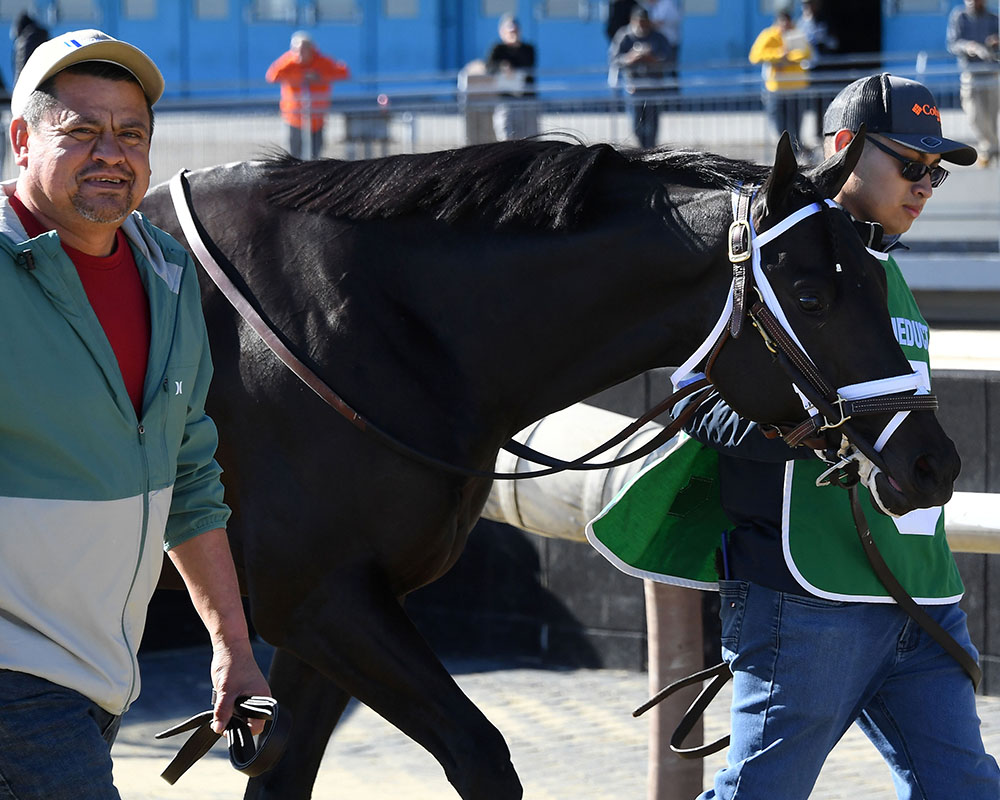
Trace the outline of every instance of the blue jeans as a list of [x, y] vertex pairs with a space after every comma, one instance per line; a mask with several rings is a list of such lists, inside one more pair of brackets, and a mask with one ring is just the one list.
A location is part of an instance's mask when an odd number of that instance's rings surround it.
[[[733, 670], [732, 739], [725, 768], [716, 773], [713, 788], [700, 795], [701, 800], [720, 798], [744, 800], [806, 800], [827, 756], [852, 723], [857, 723], [889, 765], [900, 800], [996, 800], [1000, 795], [1000, 768], [984, 748], [971, 680], [955, 661], [895, 604], [846, 603], [777, 592], [740, 581], [721, 581], [722, 654]], [[924, 608], [974, 656], [978, 655], [969, 638], [964, 612], [955, 604]]]
[[647, 149], [655, 147], [658, 135], [660, 107], [652, 98], [656, 93], [637, 91], [633, 94], [627, 96], [626, 102], [632, 118], [633, 132], [641, 148]]
[[311, 160], [315, 160], [321, 157], [323, 145], [323, 128], [311, 132], [309, 138], [310, 152], [306, 154], [306, 142], [303, 129], [293, 126], [288, 126], [289, 136], [289, 153], [296, 158]]
[[786, 129], [790, 136], [793, 147], [797, 152], [801, 149], [800, 126], [805, 103], [796, 92], [777, 92], [765, 91], [762, 99], [765, 112], [777, 140]]
[[31, 675], [0, 669], [0, 800], [120, 800], [120, 796], [113, 784], [110, 749], [118, 731], [121, 718], [107, 712], [79, 693]]

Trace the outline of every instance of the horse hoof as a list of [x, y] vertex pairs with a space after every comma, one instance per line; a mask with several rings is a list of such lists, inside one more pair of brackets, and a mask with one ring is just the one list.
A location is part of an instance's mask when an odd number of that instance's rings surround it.
[[462, 800], [520, 800], [523, 796], [523, 788], [512, 762], [508, 760], [499, 770], [486, 768], [479, 768], [472, 770], [471, 775], [467, 772], [462, 779], [456, 780], [449, 776], [449, 780], [455, 788]]

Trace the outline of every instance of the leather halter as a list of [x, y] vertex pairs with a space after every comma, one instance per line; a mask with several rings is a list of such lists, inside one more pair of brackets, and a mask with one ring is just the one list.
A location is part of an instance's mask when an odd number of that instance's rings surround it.
[[[757, 186], [743, 186], [732, 193], [733, 220], [729, 230], [729, 256], [733, 272], [733, 282], [719, 321], [703, 343], [672, 377], [674, 387], [682, 387], [692, 380], [710, 376], [711, 367], [729, 336], [738, 337], [749, 319], [790, 379], [807, 415], [806, 420], [790, 432], [782, 434], [789, 446], [796, 446], [817, 432], [840, 427], [858, 450], [881, 469], [885, 468], [879, 452], [903, 418], [894, 418], [876, 442], [870, 444], [847, 424], [850, 418], [865, 415], [892, 413], [904, 415], [914, 410], [937, 410], [937, 397], [923, 392], [921, 374], [914, 373], [834, 388], [816, 366], [790, 325], [764, 272], [761, 261], [761, 249], [805, 219], [824, 210], [824, 205], [815, 203], [799, 208], [761, 234], [756, 233], [751, 216], [751, 205]], [[704, 373], [695, 371], [701, 362], [706, 364]], [[834, 201], [826, 200], [825, 205], [836, 208]]]
[[740, 191], [734, 201], [734, 220], [730, 225], [728, 239], [729, 258], [733, 271], [733, 286], [732, 290], [733, 304], [729, 325], [729, 333], [734, 339], [740, 336], [746, 316], [746, 302], [747, 296], [753, 285], [752, 263], [748, 265], [753, 253], [753, 231], [750, 219], [752, 193]]

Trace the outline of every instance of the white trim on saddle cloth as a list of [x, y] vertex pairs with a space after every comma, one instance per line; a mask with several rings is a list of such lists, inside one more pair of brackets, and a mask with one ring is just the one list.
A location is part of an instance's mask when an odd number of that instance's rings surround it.
[[[599, 514], [586, 525], [587, 541], [615, 567], [630, 576], [683, 587], [713, 591], [718, 589], [714, 566], [715, 554], [721, 544], [722, 532], [732, 525], [724, 518], [719, 499], [708, 495], [718, 491], [718, 482], [696, 474], [705, 472], [705, 459], [717, 459], [717, 454], [683, 433], [677, 435], [654, 455], [655, 459], [625, 484]], [[693, 478], [702, 482], [693, 489], [704, 496], [699, 500], [677, 504], [678, 497], [691, 488]], [[692, 514], [685, 514], [678, 505], [686, 507]], [[675, 569], [679, 574], [667, 574], [668, 569]]]
[[[831, 591], [818, 587], [808, 580], [794, 560], [791, 543], [791, 500], [794, 470], [798, 464], [811, 462], [790, 461], [786, 463], [783, 489], [781, 526], [783, 556], [787, 567], [798, 584], [809, 593], [821, 598], [838, 601], [888, 604], [897, 602], [887, 594], [855, 594]], [[936, 526], [943, 513], [943, 507], [920, 509], [897, 519], [892, 519], [900, 535], [908, 538], [912, 536], [922, 539], [934, 536]], [[928, 597], [914, 596], [914, 600], [920, 605], [942, 605], [958, 602], [964, 594], [960, 593], [944, 597]], [[857, 544], [857, 535], [850, 525], [851, 544]], [[798, 534], [810, 535], [811, 531]]]

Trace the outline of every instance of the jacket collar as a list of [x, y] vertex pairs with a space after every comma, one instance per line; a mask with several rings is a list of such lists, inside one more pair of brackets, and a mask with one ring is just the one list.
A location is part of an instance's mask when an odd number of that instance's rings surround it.
[[[121, 228], [123, 232], [135, 251], [143, 256], [152, 266], [154, 271], [168, 286], [176, 294], [179, 290], [182, 266], [168, 262], [160, 246], [147, 229], [147, 225], [142, 214], [136, 211], [131, 213], [122, 223]], [[16, 178], [0, 183], [0, 234], [13, 242], [15, 246], [21, 248], [31, 240], [8, 199], [15, 192]]]

